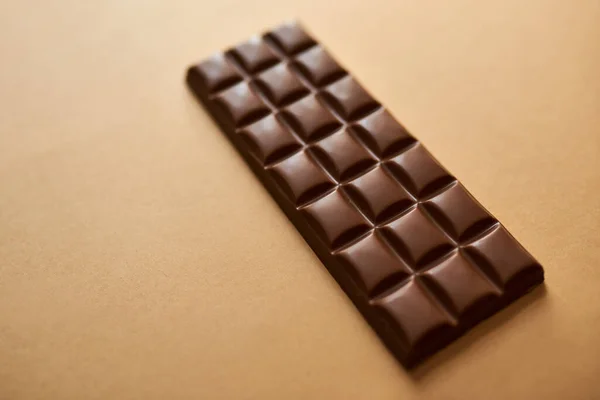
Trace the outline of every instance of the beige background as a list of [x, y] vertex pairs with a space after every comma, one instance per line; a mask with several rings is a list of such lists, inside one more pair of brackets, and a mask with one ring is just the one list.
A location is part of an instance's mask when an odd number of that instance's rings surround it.
[[[340, 11], [330, 1], [219, 1], [217, 5], [199, 0], [11, 1], [0, 2], [0, 399], [11, 399], [600, 399], [600, 57], [600, 3], [595, 0], [348, 1]], [[184, 68], [191, 62], [289, 18], [297, 17], [475, 194], [544, 265], [548, 284], [484, 323], [410, 374], [398, 365], [364, 321], [183, 84]]]

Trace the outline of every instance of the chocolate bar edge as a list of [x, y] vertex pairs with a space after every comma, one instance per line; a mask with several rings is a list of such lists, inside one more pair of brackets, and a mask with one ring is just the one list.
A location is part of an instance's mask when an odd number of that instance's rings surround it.
[[209, 99], [209, 94], [202, 87], [201, 78], [193, 65], [188, 68], [186, 75], [186, 83], [196, 98], [208, 112], [212, 119], [226, 135], [251, 169], [305, 240], [356, 307], [389, 349], [406, 368], [412, 368], [425, 358], [451, 343], [474, 326], [496, 314], [500, 310], [533, 289], [544, 281], [544, 272], [541, 267], [528, 270], [529, 278], [520, 278], [519, 282], [522, 286], [496, 300], [493, 306], [489, 306], [479, 315], [455, 328], [450, 334], [437, 336], [436, 340], [425, 341], [427, 345], [414, 352], [404, 346], [396, 333], [389, 328], [388, 324], [370, 304], [368, 299], [356, 285], [340, 263], [329, 251], [323, 242], [319, 240], [313, 229], [281, 191], [276, 183], [252, 157], [251, 153], [247, 151], [240, 135], [236, 135], [235, 128], [231, 130], [226, 122], [228, 118]]

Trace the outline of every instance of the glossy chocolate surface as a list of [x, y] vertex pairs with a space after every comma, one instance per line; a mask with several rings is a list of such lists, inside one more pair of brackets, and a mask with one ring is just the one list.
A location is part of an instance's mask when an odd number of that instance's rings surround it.
[[190, 87], [337, 281], [381, 338], [404, 365], [410, 366], [447, 344], [475, 324], [524, 294], [544, 279], [543, 269], [488, 211], [483, 208], [451, 174], [320, 45], [297, 24], [290, 22], [189, 68], [187, 78]]

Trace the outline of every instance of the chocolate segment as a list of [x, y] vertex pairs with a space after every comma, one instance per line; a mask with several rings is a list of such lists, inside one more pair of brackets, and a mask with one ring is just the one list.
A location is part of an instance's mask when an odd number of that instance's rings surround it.
[[337, 80], [346, 74], [346, 73], [328, 53], [320, 46], [314, 46], [314, 47], [297, 56], [294, 61], [294, 64], [307, 79], [316, 87], [320, 87]]
[[241, 130], [239, 134], [244, 138], [251, 152], [265, 165], [287, 157], [302, 147], [300, 143], [286, 127], [276, 118], [272, 114], [252, 124]]
[[277, 106], [282, 106], [307, 95], [309, 91], [301, 82], [286, 64], [278, 64], [257, 76], [256, 83], [267, 97], [271, 103]]
[[314, 45], [316, 43], [313, 38], [309, 36], [301, 26], [294, 22], [290, 22], [281, 25], [265, 35], [265, 36], [270, 38], [276, 46], [280, 49], [287, 55], [291, 55], [303, 50]]
[[376, 223], [381, 223], [386, 220], [396, 217], [406, 210], [414, 204], [414, 199], [382, 166], [378, 166], [344, 186], [346, 190], [355, 203], [370, 219]]
[[374, 165], [376, 161], [362, 145], [345, 129], [333, 134], [315, 144], [311, 149], [324, 167], [339, 181], [344, 181], [364, 172], [365, 170]]
[[490, 316], [543, 281], [545, 273], [539, 264], [488, 211], [484, 209], [450, 173], [320, 45], [299, 24], [289, 23], [188, 68], [187, 81], [189, 86], [346, 293], [380, 337], [399, 360], [409, 367], [446, 345], [481, 320]]
[[347, 272], [352, 275], [356, 283], [360, 285], [361, 289], [373, 297], [382, 291], [409, 278], [412, 273], [412, 271], [404, 261], [396, 255], [391, 247], [382, 239], [378, 233], [374, 233], [345, 249], [338, 254], [339, 259], [347, 266]]
[[331, 111], [314, 95], [312, 94], [303, 98], [292, 104], [282, 111], [282, 116], [306, 142], [313, 142], [331, 133], [342, 126]]
[[353, 124], [352, 128], [365, 145], [381, 158], [389, 157], [394, 154], [399, 153], [415, 142], [415, 140], [406, 130], [401, 124], [397, 122], [391, 114], [386, 110], [382, 109], [371, 114]]
[[242, 76], [227, 59], [224, 54], [219, 53], [208, 59], [193, 67], [195, 71], [194, 72], [208, 92], [212, 93], [221, 90], [243, 80]]
[[231, 50], [231, 54], [245, 70], [251, 73], [255, 73], [261, 70], [276, 64], [279, 60], [276, 54], [266, 42], [260, 36], [255, 36], [245, 43], [239, 45]]

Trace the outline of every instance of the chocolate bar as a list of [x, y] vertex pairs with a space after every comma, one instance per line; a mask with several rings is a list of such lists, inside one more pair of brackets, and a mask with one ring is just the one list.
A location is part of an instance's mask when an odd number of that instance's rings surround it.
[[319, 44], [298, 23], [287, 23], [191, 67], [187, 71], [188, 85], [326, 267], [390, 350], [405, 366], [410, 367], [450, 342], [477, 323], [493, 314], [544, 281], [543, 268], [509, 233], [426, 149]]

